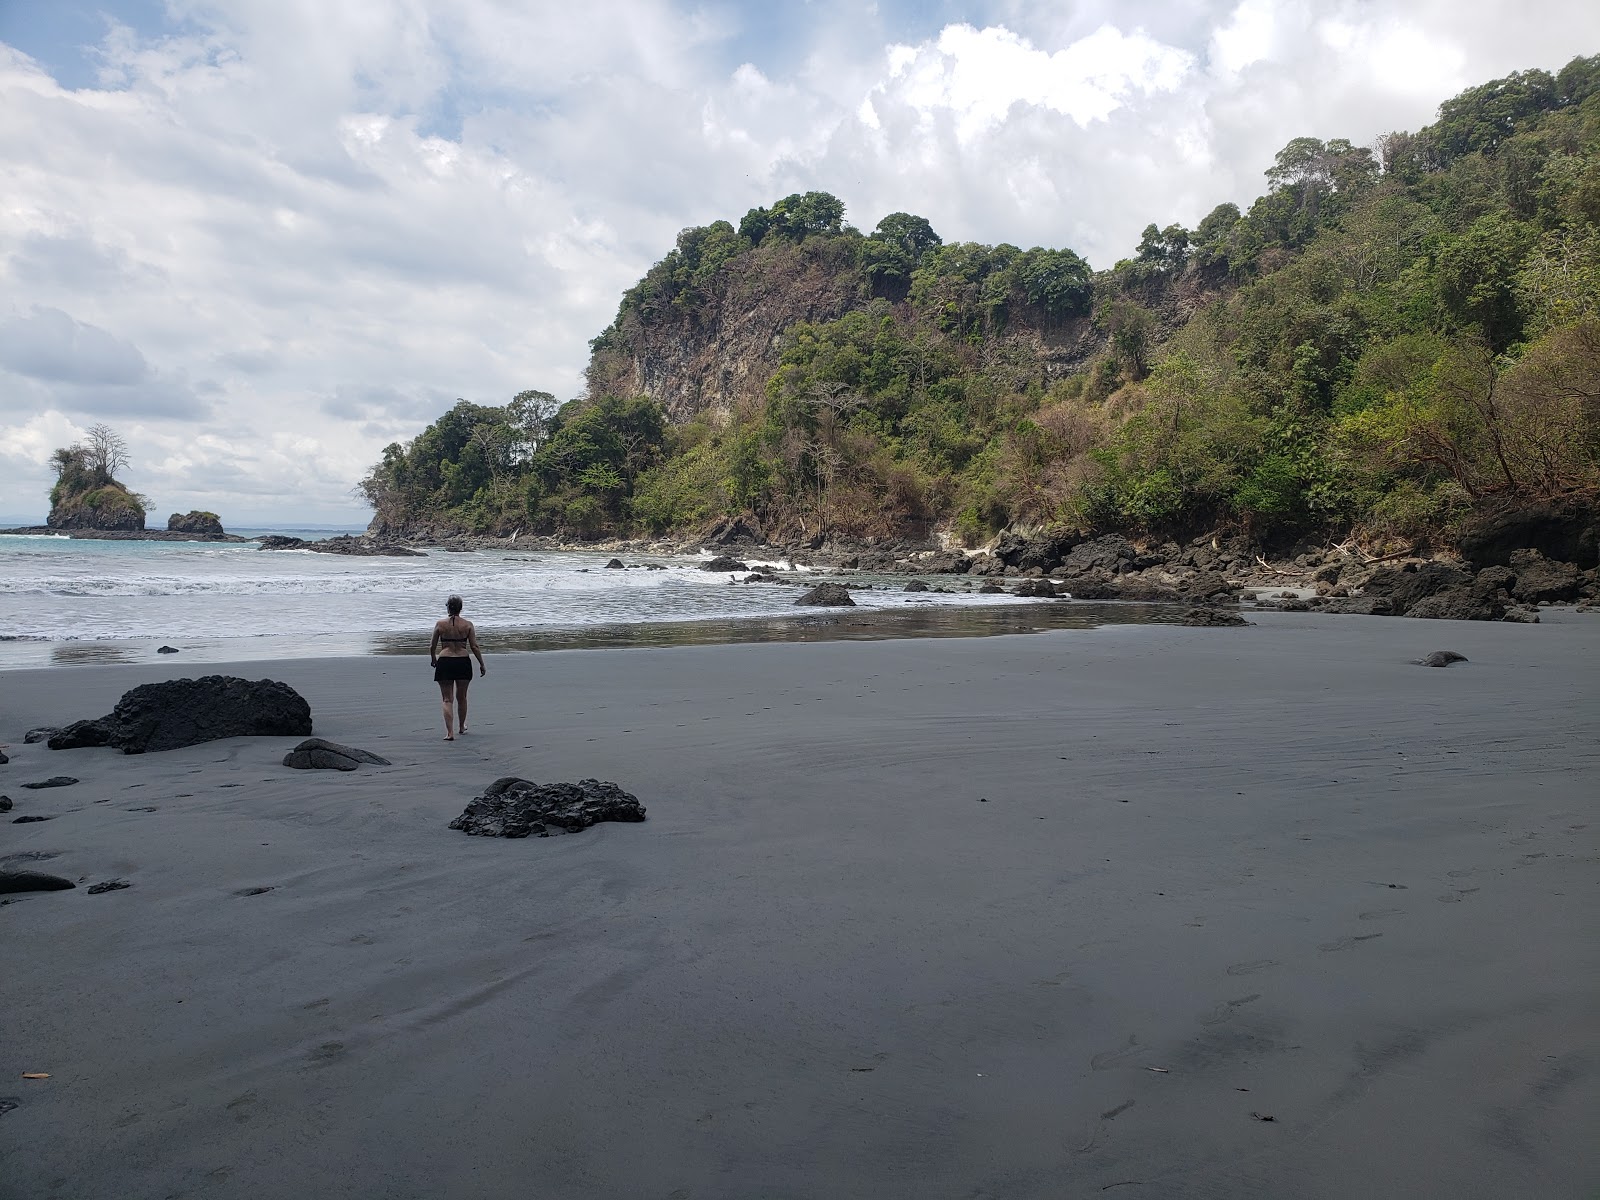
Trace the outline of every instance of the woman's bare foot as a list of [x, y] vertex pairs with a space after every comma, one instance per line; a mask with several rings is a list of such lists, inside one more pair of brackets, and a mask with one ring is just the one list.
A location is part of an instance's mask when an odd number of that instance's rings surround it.
[[455, 740], [455, 736], [446, 736], [443, 740], [448, 741], [446, 742]]

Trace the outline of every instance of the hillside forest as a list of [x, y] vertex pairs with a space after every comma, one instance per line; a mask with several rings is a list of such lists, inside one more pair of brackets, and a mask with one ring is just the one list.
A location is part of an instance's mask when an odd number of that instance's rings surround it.
[[775, 543], [924, 536], [945, 529], [972, 545], [1007, 527], [1058, 527], [1166, 536], [1225, 529], [1268, 542], [1354, 536], [1371, 544], [1443, 545], [1484, 510], [1556, 498], [1590, 505], [1600, 488], [1600, 55], [1490, 81], [1446, 101], [1429, 127], [1384, 135], [1372, 148], [1302, 136], [1285, 145], [1265, 172], [1266, 191], [1245, 210], [1221, 203], [1193, 227], [1152, 221], [1133, 255], [1098, 273], [1072, 250], [944, 241], [925, 218], [897, 211], [861, 233], [834, 196], [814, 191], [681, 233], [674, 248], [623, 295], [615, 321], [593, 340], [585, 395], [563, 404], [535, 390], [496, 406], [459, 402], [410, 443], [391, 445], [360, 485], [380, 531], [394, 535], [548, 533], [571, 537], [693, 535], [715, 520], [739, 516]]

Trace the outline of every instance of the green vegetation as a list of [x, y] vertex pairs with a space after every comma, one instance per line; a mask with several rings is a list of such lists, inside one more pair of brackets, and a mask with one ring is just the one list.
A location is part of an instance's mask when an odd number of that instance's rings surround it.
[[362, 486], [387, 528], [609, 533], [692, 531], [720, 516], [749, 515], [773, 538], [907, 535], [946, 525], [973, 541], [1015, 522], [1172, 534], [1225, 526], [1265, 537], [1343, 534], [1443, 540], [1482, 505], [1600, 491], [1600, 56], [1576, 59], [1560, 72], [1523, 71], [1447, 100], [1431, 127], [1382, 137], [1375, 153], [1344, 140], [1294, 139], [1266, 170], [1267, 191], [1246, 210], [1220, 204], [1193, 229], [1150, 223], [1132, 257], [1097, 275], [1072, 250], [944, 242], [923, 217], [893, 212], [866, 235], [846, 224], [842, 202], [814, 191], [680, 234], [676, 247], [623, 296], [616, 321], [593, 342], [587, 396], [559, 407], [544, 393], [525, 393], [502, 409], [460, 403], [407, 447], [391, 446]]

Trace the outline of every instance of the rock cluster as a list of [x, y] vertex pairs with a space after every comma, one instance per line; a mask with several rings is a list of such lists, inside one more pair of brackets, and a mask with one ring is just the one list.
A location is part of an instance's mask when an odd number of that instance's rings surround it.
[[258, 539], [260, 550], [305, 550], [313, 552], [363, 557], [381, 556], [398, 557], [423, 557], [426, 553], [389, 539], [345, 535], [313, 541], [282, 535], [268, 535]]
[[591, 779], [543, 784], [515, 777], [500, 778], [467, 805], [462, 814], [450, 822], [449, 828], [478, 836], [521, 838], [579, 831], [603, 821], [642, 822], [646, 811], [637, 799], [614, 783]]
[[305, 736], [313, 732], [310, 706], [295, 690], [282, 682], [213, 675], [195, 679], [178, 679], [142, 685], [125, 692], [110, 715], [75, 723], [49, 736], [48, 745], [53, 750], [108, 745], [129, 754], [175, 749], [221, 738], [240, 736]]

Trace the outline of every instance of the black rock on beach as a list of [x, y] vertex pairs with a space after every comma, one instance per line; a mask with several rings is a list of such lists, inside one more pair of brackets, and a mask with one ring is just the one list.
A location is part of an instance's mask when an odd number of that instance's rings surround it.
[[142, 685], [124, 693], [111, 714], [97, 719], [76, 722], [52, 735], [47, 742], [52, 750], [108, 745], [129, 754], [175, 749], [217, 739], [238, 736], [307, 736], [313, 731], [310, 705], [287, 684], [270, 680], [251, 681], [236, 677], [207, 676], [197, 679], [180, 679]]
[[611, 782], [586, 779], [576, 782], [538, 783], [515, 777], [501, 777], [471, 801], [461, 815], [450, 822], [449, 828], [478, 836], [521, 838], [579, 831], [603, 821], [637, 822], [645, 820], [645, 809], [636, 798]]
[[344, 771], [353, 771], [363, 764], [390, 766], [389, 760], [370, 752], [317, 738], [309, 738], [295, 746], [283, 759], [283, 765], [297, 769], [330, 769]]

